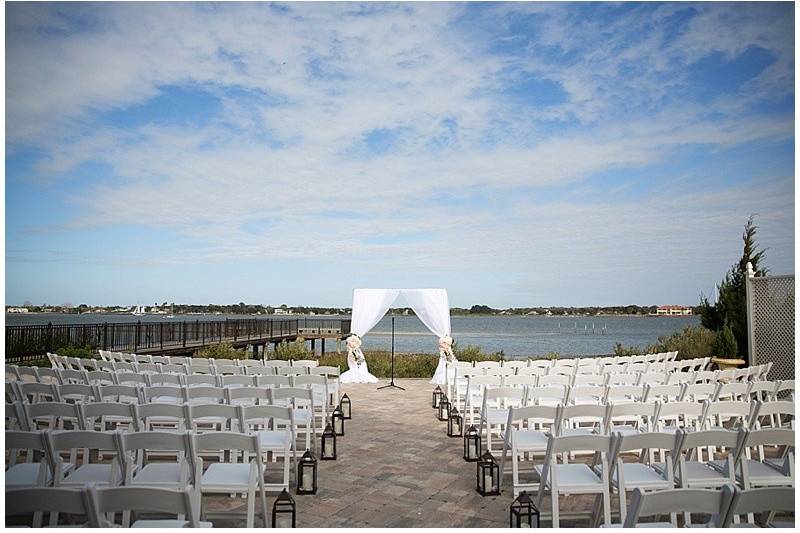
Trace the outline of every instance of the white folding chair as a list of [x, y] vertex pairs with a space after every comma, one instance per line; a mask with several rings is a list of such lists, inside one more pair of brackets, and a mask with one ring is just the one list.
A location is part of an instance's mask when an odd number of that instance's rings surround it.
[[525, 405], [525, 389], [510, 387], [504, 387], [492, 388], [486, 387], [484, 390], [480, 419], [479, 432], [482, 434], [485, 428], [486, 434], [486, 446], [488, 451], [492, 453], [492, 447], [493, 435], [496, 434], [502, 439], [508, 417], [509, 409], [513, 407], [521, 407]]
[[606, 424], [606, 430], [601, 434], [607, 434], [618, 433], [624, 436], [638, 434], [644, 432], [648, 432], [652, 430], [652, 424], [658, 409], [657, 403], [653, 403], [610, 403], [607, 413]]
[[304, 439], [305, 449], [315, 449], [316, 437], [316, 427], [314, 411], [314, 398], [313, 391], [305, 388], [291, 387], [283, 387], [269, 389], [270, 397], [270, 403], [274, 405], [292, 408], [295, 434], [294, 437], [295, 448], [297, 448], [297, 440], [302, 429], [305, 435]]
[[158, 374], [146, 374], [145, 377], [148, 387], [157, 386], [173, 386], [180, 387], [185, 385], [181, 374], [165, 373], [160, 373]]
[[291, 366], [297, 367], [301, 367], [312, 368], [318, 366], [318, 361], [314, 360], [291, 360]]
[[219, 364], [215, 366], [215, 374], [219, 376], [232, 375], [240, 375], [244, 374], [243, 367], [233, 364], [227, 364], [221, 365]]
[[[619, 509], [621, 522], [625, 522], [627, 507], [627, 492], [636, 489], [644, 491], [665, 490], [674, 488], [673, 467], [671, 452], [676, 446], [676, 436], [663, 433], [631, 433], [627, 434], [615, 433], [614, 438], [613, 452], [610, 460], [612, 474], [610, 479], [612, 488], [617, 490], [619, 497]], [[659, 468], [653, 468], [652, 459], [655, 450], [670, 450], [665, 455], [665, 463]], [[624, 453], [635, 452], [639, 453], [639, 459], [635, 462], [624, 462]]]
[[256, 380], [258, 387], [266, 388], [270, 388], [291, 387], [291, 381], [289, 376], [277, 376], [279, 375], [271, 376], [265, 375], [263, 376], [257, 376]]
[[330, 366], [319, 366], [310, 368], [311, 375], [322, 375], [327, 377], [329, 394], [331, 398], [330, 405], [336, 405], [339, 403], [340, 395], [340, 370], [338, 367]]
[[646, 527], [668, 527], [677, 528], [677, 521], [674, 517], [670, 522], [649, 522], [639, 525], [641, 517], [673, 515], [678, 512], [697, 514], [710, 515], [709, 524], [715, 527], [720, 527], [728, 511], [733, 493], [732, 487], [727, 487], [726, 490], [696, 489], [681, 488], [651, 492], [645, 492], [639, 489], [635, 489], [623, 524], [623, 528]]
[[[270, 405], [258, 405], [254, 406], [242, 406], [238, 407], [240, 427], [247, 432], [254, 432], [258, 434], [262, 453], [272, 456], [272, 461], [276, 460], [276, 455], [283, 457], [283, 483], [264, 483], [265, 490], [275, 489], [280, 490], [284, 489], [289, 490], [290, 476], [290, 462], [296, 465], [296, 446], [293, 446], [294, 425], [293, 410], [289, 407], [285, 407]], [[285, 427], [280, 429], [281, 424]]]
[[476, 376], [470, 376], [468, 379], [467, 390], [465, 400], [465, 408], [464, 415], [470, 425], [475, 425], [475, 414], [480, 415], [480, 409], [483, 401], [484, 389], [488, 387], [500, 387], [502, 383], [502, 378], [498, 376], [491, 376], [480, 375]]
[[222, 376], [218, 376], [220, 380], [220, 386], [227, 388], [244, 387], [256, 387], [256, 380], [254, 375], [222, 375]]
[[43, 432], [33, 431], [7, 431], [5, 433], [6, 466], [4, 478], [6, 489], [37, 486], [41, 487], [50, 485], [52, 481], [52, 467], [48, 461], [46, 453], [47, 448]]
[[[93, 385], [112, 385], [117, 383], [114, 372], [110, 372], [102, 370], [98, 370], [94, 371], [85, 372], [87, 383]], [[62, 371], [62, 377], [66, 376], [66, 371]]]
[[151, 386], [142, 389], [145, 403], [167, 403], [182, 404], [184, 401], [184, 387], [166, 386]]
[[[27, 418], [27, 427], [31, 430], [43, 429], [48, 430], [77, 429], [83, 429], [83, 418], [78, 404], [73, 404], [62, 402], [42, 402], [34, 404], [24, 404], [25, 411]], [[67, 428], [68, 424], [72, 428]]]
[[182, 377], [186, 387], [216, 387], [218, 384], [217, 376], [211, 373], [203, 374], [196, 373], [194, 374], [188, 374]]
[[186, 413], [182, 404], [174, 403], [145, 403], [140, 405], [134, 405], [134, 408], [138, 423], [138, 427], [143, 431], [182, 431], [187, 428]]
[[226, 402], [230, 405], [265, 405], [269, 403], [269, 396], [268, 389], [253, 386], [255, 387], [240, 387], [226, 388]]
[[565, 387], [560, 385], [542, 386], [537, 384], [535, 387], [528, 387], [527, 394], [527, 405], [534, 405], [557, 406], [567, 403], [567, 397], [569, 393], [569, 387]]
[[[84, 516], [87, 524], [91, 519], [91, 509], [85, 491], [70, 489], [47, 487], [30, 487], [28, 488], [7, 488], [5, 495], [5, 512], [6, 518], [17, 516], [32, 514], [33, 518], [30, 527], [42, 528], [42, 513], [51, 513], [51, 517], [61, 514]], [[57, 526], [57, 518], [54, 523], [50, 522]], [[79, 521], [76, 525], [83, 525]]]
[[183, 387], [184, 397], [184, 402], [189, 405], [208, 404], [212, 403], [219, 404], [223, 404], [226, 400], [225, 391], [223, 388], [214, 386], [202, 386], [198, 385], [193, 387]]
[[609, 386], [605, 387], [605, 396], [602, 402], [619, 404], [624, 403], [630, 403], [643, 402], [646, 394], [646, 387], [633, 385], [618, 385], [614, 386]]
[[17, 399], [24, 403], [55, 402], [60, 401], [57, 386], [53, 384], [48, 384], [33, 382], [27, 382], [17, 381], [15, 385], [17, 393]]
[[96, 387], [98, 397], [98, 401], [105, 402], [111, 402], [132, 404], [141, 403], [141, 394], [144, 394], [144, 390], [138, 387], [129, 385], [102, 385]]
[[65, 384], [61, 385], [56, 385], [58, 393], [58, 397], [63, 401], [70, 403], [87, 403], [99, 401], [99, 399], [96, 388], [94, 386], [83, 384]]
[[[184, 490], [188, 488], [196, 489], [196, 481], [202, 474], [202, 461], [193, 462], [189, 432], [165, 432], [150, 431], [146, 432], [126, 433], [118, 433], [118, 446], [123, 462], [125, 476], [124, 481], [125, 486], [146, 486]], [[176, 455], [176, 462], [148, 461], [150, 456], [160, 454], [165, 455]]]
[[512, 465], [512, 485], [514, 497], [524, 490], [532, 491], [538, 486], [538, 481], [522, 483], [520, 479], [520, 461], [546, 452], [550, 435], [558, 433], [561, 425], [560, 415], [561, 411], [560, 406], [527, 406], [523, 407], [511, 407], [508, 414], [507, 429], [504, 433], [504, 445], [500, 463], [500, 486], [502, 486], [506, 458], [510, 450]]
[[[325, 376], [309, 375], [292, 377], [292, 386], [295, 387], [307, 388], [311, 390], [313, 395], [315, 415], [318, 423], [315, 423], [315, 430], [321, 433], [324, 429], [328, 416], [330, 394], [329, 394], [327, 378]], [[336, 406], [329, 406], [333, 408]]]
[[[246, 527], [250, 528], [254, 527], [256, 490], [258, 491], [261, 507], [261, 515], [264, 527], [268, 527], [267, 522], [267, 509], [263, 475], [264, 469], [261, 459], [261, 449], [258, 434], [251, 435], [229, 432], [210, 432], [192, 436], [192, 448], [197, 462], [201, 452], [231, 451], [229, 462], [218, 462], [209, 464], [198, 483], [201, 494], [213, 493], [232, 494], [241, 493], [246, 495]], [[240, 456], [242, 461], [237, 461]], [[202, 514], [207, 514], [204, 509]]]
[[599, 405], [603, 404], [608, 390], [604, 386], [586, 385], [579, 385], [570, 387], [566, 402], [571, 405]]
[[684, 393], [684, 386], [680, 384], [654, 385], [646, 385], [644, 395], [641, 401], [645, 403], [651, 403], [656, 402], [665, 403], [678, 401]]
[[245, 368], [246, 372], [246, 375], [259, 376], [270, 376], [275, 375], [275, 367], [269, 366], [267, 367], [263, 366], [249, 366]]
[[[90, 486], [86, 489], [94, 513], [92, 517], [92, 527], [171, 528], [198, 527], [209, 528], [214, 526], [209, 522], [199, 521], [200, 507], [201, 503], [197, 493], [188, 488], [181, 490], [156, 487], [132, 486], [105, 488]], [[130, 524], [129, 516], [133, 513], [146, 513], [144, 512], [175, 515], [176, 519], [139, 519]], [[121, 512], [122, 521], [118, 524], [108, 518]]]
[[634, 386], [639, 385], [639, 374], [631, 373], [608, 373], [607, 383], [606, 381], [607, 386], [616, 386], [620, 385], [629, 386]]
[[88, 430], [106, 431], [110, 430], [121, 431], [138, 431], [138, 421], [133, 404], [105, 402], [95, 402], [97, 403], [85, 404], [80, 407], [84, 422], [84, 428]]
[[573, 378], [571, 385], [574, 386], [605, 386], [608, 376], [609, 375], [593, 374], [576, 374]]
[[[794, 487], [795, 483], [794, 448], [795, 437], [794, 430], [788, 429], [763, 429], [748, 432], [738, 450], [734, 453], [738, 458], [741, 474], [737, 476], [737, 480], [744, 489], [759, 487], [778, 487], [783, 486]], [[771, 448], [775, 450], [775, 457], [769, 458], [765, 453], [764, 448]]]
[[[607, 526], [611, 521], [609, 482], [609, 465], [608, 461], [611, 451], [612, 440], [610, 436], [598, 435], [586, 435], [554, 436], [550, 435], [544, 463], [534, 467], [540, 479], [537, 501], [537, 506], [540, 510], [546, 493], [550, 492], [552, 524], [554, 528], [559, 526], [559, 497], [563, 494], [597, 494], [596, 500], [592, 514], [592, 524], [596, 523], [597, 511], [602, 503], [604, 522]], [[568, 457], [578, 451], [589, 450], [595, 453], [591, 464], [581, 463], [570, 463]], [[558, 463], [559, 456], [563, 458], [562, 463]]]
[[[735, 519], [741, 515], [751, 516], [755, 514], [761, 515], [760, 520], [750, 522], [750, 526], [795, 528], [795, 522], [793, 518], [795, 510], [795, 487], [765, 487], [745, 490], [736, 490], [725, 520], [721, 527], [737, 527], [733, 523]], [[792, 520], [788, 522], [773, 522], [773, 517], [776, 512], [785, 512], [792, 515]]]

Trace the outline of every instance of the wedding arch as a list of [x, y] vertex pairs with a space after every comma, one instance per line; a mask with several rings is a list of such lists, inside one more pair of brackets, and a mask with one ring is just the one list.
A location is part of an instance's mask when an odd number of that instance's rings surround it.
[[347, 341], [348, 353], [348, 365], [355, 375], [363, 364], [364, 368], [363, 376], [367, 376], [367, 381], [373, 381], [368, 377], [373, 377], [366, 370], [366, 362], [360, 348], [362, 338], [378, 323], [398, 298], [402, 296], [425, 326], [439, 338], [439, 362], [431, 383], [440, 384], [448, 384], [455, 368], [451, 365], [456, 362], [452, 349], [449, 303], [447, 291], [443, 289], [354, 289], [350, 336]]

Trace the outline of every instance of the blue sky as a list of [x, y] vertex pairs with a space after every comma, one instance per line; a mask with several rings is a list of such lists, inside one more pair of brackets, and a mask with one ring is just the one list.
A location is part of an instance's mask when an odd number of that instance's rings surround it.
[[740, 256], [742, 224], [755, 212], [770, 269], [778, 274], [794, 271], [794, 6], [790, 3], [657, 3], [169, 4], [8, 3], [6, 7], [6, 303], [137, 304], [157, 301], [347, 306], [355, 287], [445, 287], [452, 305], [532, 306], [696, 303]]

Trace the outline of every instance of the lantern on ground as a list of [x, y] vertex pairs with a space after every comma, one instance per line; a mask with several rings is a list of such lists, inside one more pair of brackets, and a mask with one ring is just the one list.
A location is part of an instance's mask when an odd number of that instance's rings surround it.
[[321, 460], [336, 460], [337, 456], [336, 439], [336, 435], [330, 423], [328, 423], [325, 428], [322, 435], [322, 447]]
[[273, 505], [272, 514], [272, 528], [292, 528], [296, 527], [296, 510], [294, 500], [284, 488]]
[[481, 438], [480, 434], [473, 424], [467, 430], [464, 436], [464, 460], [470, 462], [474, 462], [479, 460], [481, 455]]
[[441, 421], [447, 421], [449, 417], [450, 408], [450, 404], [447, 396], [443, 395], [441, 399], [439, 404], [438, 419]]
[[347, 394], [345, 393], [342, 397], [340, 401], [340, 405], [339, 406], [342, 412], [343, 417], [345, 420], [349, 420], [353, 417], [351, 416], [352, 412], [352, 403]]
[[463, 419], [456, 407], [457, 406], [452, 406], [448, 419], [447, 429], [447, 433], [448, 437], [461, 437], [463, 432]]
[[516, 500], [510, 505], [510, 528], [528, 528], [539, 527], [539, 512], [527, 492], [523, 490]]
[[331, 417], [333, 429], [336, 436], [344, 436], [344, 419], [343, 414], [341, 409], [337, 406], [334, 410]]
[[317, 462], [312, 452], [308, 449], [303, 455], [298, 463], [297, 472], [297, 495], [305, 495], [316, 494], [317, 490]]
[[487, 450], [477, 463], [477, 477], [476, 488], [477, 492], [483, 496], [499, 495], [499, 467], [493, 455]]
[[439, 408], [439, 403], [443, 396], [443, 393], [440, 387], [437, 385], [433, 392], [432, 401], [432, 408], [437, 409]]

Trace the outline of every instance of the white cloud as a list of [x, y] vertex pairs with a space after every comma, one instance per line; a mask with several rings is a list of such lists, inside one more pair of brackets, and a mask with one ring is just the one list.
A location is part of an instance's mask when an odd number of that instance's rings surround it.
[[[417, 268], [446, 269], [455, 262], [466, 269], [502, 268], [529, 280], [543, 252], [547, 262], [608, 274], [620, 268], [674, 269], [672, 262], [691, 268], [712, 268], [703, 257], [731, 254], [718, 243], [751, 212], [765, 213], [762, 224], [780, 238], [794, 235], [783, 226], [794, 207], [787, 199], [785, 178], [762, 189], [749, 184], [725, 187], [713, 194], [699, 194], [687, 187], [630, 201], [612, 197], [587, 204], [585, 196], [534, 205], [516, 202], [515, 191], [522, 187], [576, 186], [596, 173], [666, 164], [681, 146], [704, 145], [712, 152], [755, 140], [791, 140], [794, 129], [793, 115], [762, 115], [751, 109], [752, 103], [791, 92], [793, 73], [792, 24], [769, 7], [692, 4], [640, 6], [612, 21], [582, 17], [565, 5], [507, 4], [489, 6], [470, 31], [464, 22], [468, 7], [458, 4], [349, 5], [301, 4], [274, 7], [266, 4], [202, 5], [182, 4], [61, 6], [12, 4], [7, 8], [7, 141], [11, 146], [36, 146], [48, 155], [35, 165], [36, 178], [56, 179], [88, 161], [102, 161], [112, 168], [112, 178], [75, 193], [71, 200], [84, 214], [64, 224], [65, 229], [134, 223], [172, 229], [201, 243], [158, 258], [129, 257], [129, 261], [210, 261], [271, 257], [382, 262], [413, 255]], [[686, 66], [714, 51], [733, 58], [754, 44], [772, 52], [778, 60], [737, 93], [703, 106], [671, 96], [687, 89]], [[154, 122], [126, 128], [101, 118], [109, 110], [123, 111], [158, 95], [165, 87], [192, 85], [217, 95], [223, 110], [201, 127]], [[524, 72], [560, 83], [567, 101], [553, 106], [521, 108], [502, 93], [511, 75]], [[457, 210], [425, 201], [436, 194], [475, 189], [495, 199], [495, 205]], [[405, 132], [385, 155], [373, 156], [355, 149], [372, 130], [398, 128]], [[676, 37], [667, 39], [664, 19], [686, 8], [700, 11]], [[331, 209], [356, 210], [368, 217], [369, 224], [320, 221], [319, 214]], [[511, 35], [509, 22], [522, 10], [536, 13], [536, 31]], [[401, 244], [366, 244], [370, 236], [429, 234], [429, 241]], [[446, 119], [458, 125], [443, 149], [430, 149], [429, 143], [444, 133]], [[498, 52], [489, 46], [531, 39], [537, 38], [516, 54]], [[243, 229], [246, 222], [266, 217], [275, 222], [261, 234]], [[538, 48], [558, 47], [568, 60], [550, 62]], [[83, 28], [64, 12], [78, 8], [88, 21]], [[231, 92], [234, 88], [252, 92], [246, 99]]]

